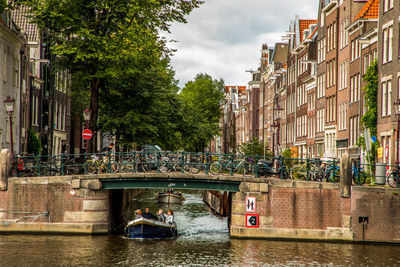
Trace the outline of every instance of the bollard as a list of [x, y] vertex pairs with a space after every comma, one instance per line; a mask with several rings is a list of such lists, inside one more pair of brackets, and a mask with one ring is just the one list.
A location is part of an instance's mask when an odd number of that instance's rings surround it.
[[347, 198], [351, 197], [351, 193], [352, 175], [351, 161], [348, 153], [344, 153], [340, 161], [340, 185], [339, 183], [340, 196], [343, 198]]

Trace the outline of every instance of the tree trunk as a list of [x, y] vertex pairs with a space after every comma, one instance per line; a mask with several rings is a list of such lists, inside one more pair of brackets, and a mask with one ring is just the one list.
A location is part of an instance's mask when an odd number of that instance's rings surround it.
[[97, 130], [98, 110], [98, 106], [99, 86], [100, 82], [99, 78], [94, 77], [96, 78], [92, 78], [90, 87], [91, 97], [90, 108], [92, 112], [91, 113], [91, 117], [89, 123], [89, 129], [91, 129], [93, 134], [92, 138], [88, 144], [89, 146], [89, 153], [96, 153], [97, 145]]

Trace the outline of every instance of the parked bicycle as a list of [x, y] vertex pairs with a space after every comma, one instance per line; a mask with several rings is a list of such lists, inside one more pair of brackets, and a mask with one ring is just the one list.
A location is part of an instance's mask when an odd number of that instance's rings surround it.
[[391, 171], [387, 178], [387, 183], [390, 187], [397, 188], [395, 187], [400, 187], [400, 167], [396, 167], [395, 169]]
[[230, 174], [231, 172], [240, 174], [244, 176], [252, 175], [254, 171], [255, 167], [255, 163], [254, 163], [252, 158], [243, 157], [241, 160], [235, 160], [232, 158], [225, 159], [221, 157], [219, 157], [219, 159], [211, 162], [210, 167], [210, 172], [217, 175], [222, 173], [226, 174]]
[[367, 175], [366, 174], [363, 170], [363, 169], [360, 165], [360, 161], [358, 160], [354, 162], [352, 168], [352, 178], [354, 183], [358, 185], [361, 185], [365, 183]]
[[258, 172], [259, 176], [279, 175], [281, 179], [287, 179], [289, 178], [289, 174], [285, 164], [282, 157], [278, 157], [278, 166], [275, 168], [273, 167], [274, 163], [273, 161], [259, 160], [258, 163]]
[[338, 165], [337, 166], [334, 159], [333, 162], [329, 162], [326, 166], [325, 177], [326, 182], [331, 182], [336, 183], [340, 181], [340, 169]]
[[166, 172], [175, 171], [179, 171], [183, 170], [185, 172], [190, 172], [191, 170], [190, 165], [186, 164], [185, 156], [184, 152], [180, 151], [176, 153], [167, 153], [162, 156], [160, 160], [160, 162], [159, 171], [164, 173]]
[[115, 173], [119, 171], [118, 163], [113, 160], [110, 156], [104, 156], [101, 158], [97, 155], [92, 155], [90, 159], [86, 161], [87, 171], [87, 172], [91, 174], [108, 173]]

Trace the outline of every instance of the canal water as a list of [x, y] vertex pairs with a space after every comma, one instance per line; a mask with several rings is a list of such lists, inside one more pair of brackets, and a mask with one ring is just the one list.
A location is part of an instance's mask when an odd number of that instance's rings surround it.
[[[184, 193], [186, 200], [182, 206], [174, 207], [175, 219], [178, 225], [180, 236], [174, 240], [132, 240], [126, 239], [119, 235], [97, 236], [21, 235], [0, 235], [0, 266], [16, 266], [20, 267], [29, 266], [128, 266], [400, 266], [400, 246], [378, 245], [362, 245], [304, 242], [291, 242], [259, 240], [244, 240], [230, 239], [227, 224], [227, 219], [215, 217], [207, 208], [202, 200], [201, 192], [190, 191]], [[154, 212], [159, 208], [155, 200], [156, 191], [148, 190], [145, 194], [134, 200], [134, 207], [141, 208], [148, 207]]]

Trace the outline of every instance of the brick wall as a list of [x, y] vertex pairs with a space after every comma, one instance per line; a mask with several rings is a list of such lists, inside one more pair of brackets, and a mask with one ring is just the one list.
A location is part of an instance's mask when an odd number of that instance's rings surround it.
[[[373, 188], [353, 187], [351, 203], [352, 225], [352, 230], [355, 236], [355, 240], [364, 241], [385, 242], [389, 240], [393, 242], [400, 242], [400, 190], [379, 188]], [[363, 229], [363, 218], [368, 218], [368, 223], [365, 224]]]

